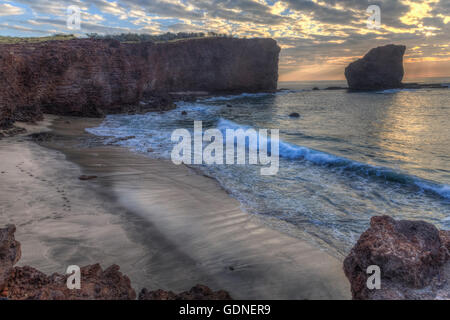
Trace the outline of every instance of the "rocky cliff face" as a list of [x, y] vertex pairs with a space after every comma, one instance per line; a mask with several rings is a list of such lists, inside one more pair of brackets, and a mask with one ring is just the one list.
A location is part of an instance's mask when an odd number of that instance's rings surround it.
[[164, 43], [148, 43], [126, 44], [111, 40], [92, 40], [84, 39], [27, 44], [0, 45], [0, 128], [10, 127], [15, 120], [39, 120], [43, 112], [68, 115], [93, 116], [139, 109], [147, 107], [139, 103], [144, 99], [150, 100], [150, 109], [156, 106], [163, 107], [170, 104], [167, 94], [172, 92], [189, 91], [206, 91], [211, 93], [228, 92], [249, 92], [272, 91], [277, 89], [279, 48], [273, 39], [265, 39], [203, 38]]
[[371, 50], [362, 58], [350, 64], [345, 70], [345, 75], [350, 89], [355, 90], [375, 90], [395, 88], [401, 87], [404, 74], [403, 61], [403, 56], [407, 47], [400, 45], [391, 45], [393, 44], [375, 48]]
[[[450, 246], [450, 231], [440, 231], [431, 224], [420, 221], [397, 221], [387, 216], [372, 217], [370, 229], [364, 232], [344, 262], [344, 271], [351, 284], [353, 299], [385, 300], [396, 299], [450, 299], [450, 256], [449, 252]], [[381, 274], [381, 289], [369, 289], [367, 285], [367, 268], [372, 265], [380, 266]]]

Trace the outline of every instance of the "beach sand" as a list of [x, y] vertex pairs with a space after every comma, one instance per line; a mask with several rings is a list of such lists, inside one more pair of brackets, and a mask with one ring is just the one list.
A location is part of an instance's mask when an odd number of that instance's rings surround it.
[[[62, 272], [71, 264], [84, 265], [100, 262], [104, 268], [114, 263], [120, 265], [121, 271], [129, 276], [136, 291], [142, 288], [183, 291], [201, 282], [215, 290], [226, 289], [234, 299], [347, 299], [351, 297], [350, 288], [342, 268], [342, 261], [303, 241], [270, 228], [260, 217], [242, 211], [239, 202], [228, 195], [215, 180], [198, 174], [186, 166], [176, 166], [168, 161], [152, 159], [143, 155], [135, 154], [123, 148], [103, 145], [101, 139], [89, 136], [83, 128], [99, 125], [99, 119], [64, 118], [46, 118], [52, 121], [51, 129], [55, 135], [38, 144], [22, 136], [0, 140], [0, 196], [0, 225], [15, 223], [18, 229], [16, 237], [22, 244], [23, 257], [19, 263], [31, 265], [47, 273]], [[99, 176], [96, 180], [82, 181], [77, 178], [82, 174]], [[27, 130], [42, 130], [45, 124]]]

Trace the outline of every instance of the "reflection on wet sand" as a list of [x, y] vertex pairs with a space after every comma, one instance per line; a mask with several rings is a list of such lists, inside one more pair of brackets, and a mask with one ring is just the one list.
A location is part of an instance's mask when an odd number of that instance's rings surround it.
[[[26, 179], [13, 190], [3, 193], [1, 223], [18, 223], [17, 239], [22, 242], [26, 259], [22, 263], [32, 265], [47, 272], [62, 271], [69, 264], [85, 264], [100, 262], [105, 266], [114, 263], [120, 264], [122, 272], [129, 274], [135, 288], [161, 288], [176, 291], [185, 290], [198, 283], [203, 283], [215, 289], [226, 289], [234, 298], [313, 299], [345, 299], [350, 297], [349, 287], [342, 270], [342, 262], [302, 241], [268, 228], [255, 217], [242, 211], [238, 202], [227, 195], [214, 180], [196, 174], [186, 167], [177, 167], [170, 163], [151, 159], [113, 147], [81, 148], [79, 137], [84, 135], [82, 129], [87, 124], [72, 120], [70, 125], [62, 121], [56, 121], [55, 129], [62, 139], [47, 145], [63, 151], [68, 160], [80, 165], [81, 169], [65, 160], [61, 153], [47, 150], [30, 142], [23, 144], [12, 143], [6, 148], [2, 147], [2, 159], [9, 159], [8, 172], [12, 173], [11, 181]], [[35, 179], [15, 169], [16, 162], [23, 162], [23, 169], [40, 179]], [[81, 181], [77, 179], [80, 174], [97, 175], [98, 179], [90, 181]], [[16, 194], [17, 201], [11, 205], [10, 198]]]

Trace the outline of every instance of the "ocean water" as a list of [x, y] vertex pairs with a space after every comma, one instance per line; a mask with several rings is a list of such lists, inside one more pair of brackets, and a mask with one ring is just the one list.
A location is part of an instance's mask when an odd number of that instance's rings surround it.
[[[246, 212], [268, 218], [274, 228], [311, 242], [340, 257], [346, 255], [361, 233], [369, 227], [370, 216], [387, 214], [395, 218], [424, 220], [444, 229], [450, 229], [450, 100], [449, 79], [435, 79], [434, 82], [443, 83], [443, 89], [397, 90], [353, 93], [342, 90], [311, 90], [315, 87], [345, 86], [345, 82], [285, 82], [278, 85], [286, 90], [273, 94], [267, 93], [201, 98], [196, 103], [179, 103], [177, 109], [163, 113], [150, 113], [143, 115], [111, 115], [97, 128], [88, 129], [89, 133], [113, 138], [135, 136], [118, 144], [152, 157], [169, 158], [174, 144], [170, 139], [173, 130], [181, 128], [192, 130], [194, 120], [203, 120], [203, 128], [253, 128], [280, 129], [280, 166], [278, 174], [273, 176], [261, 176], [259, 165], [196, 165], [204, 173], [213, 177], [234, 197], [238, 199]], [[300, 113], [300, 118], [289, 118], [292, 112]]]

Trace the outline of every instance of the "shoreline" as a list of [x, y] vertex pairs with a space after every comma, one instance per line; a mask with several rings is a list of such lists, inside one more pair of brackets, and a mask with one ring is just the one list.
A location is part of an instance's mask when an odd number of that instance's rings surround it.
[[[34, 242], [31, 234], [25, 242], [22, 236], [26, 231], [18, 227], [17, 239], [22, 242], [25, 259], [20, 263], [32, 265], [49, 272], [61, 271], [61, 263], [78, 260], [81, 265], [99, 262], [104, 266], [115, 263], [121, 266], [121, 271], [129, 276], [134, 288], [162, 289], [176, 291], [186, 290], [198, 283], [203, 283], [215, 290], [224, 289], [237, 299], [350, 299], [350, 287], [342, 269], [342, 262], [305, 242], [288, 236], [265, 226], [254, 216], [242, 211], [239, 202], [228, 195], [215, 180], [203, 176], [186, 167], [178, 167], [168, 161], [156, 160], [133, 153], [125, 148], [106, 146], [100, 143], [86, 144], [90, 139], [83, 128], [96, 125], [100, 119], [91, 119], [60, 117], [50, 127], [55, 138], [39, 143], [51, 149], [43, 148], [40, 152], [58, 155], [59, 170], [65, 171], [71, 165], [70, 176], [62, 178], [70, 205], [71, 212], [59, 218], [62, 225], [69, 223], [79, 232], [68, 232], [67, 226], [60, 229], [70, 241], [53, 244], [56, 240], [50, 241], [46, 250], [27, 247]], [[72, 216], [81, 204], [84, 211], [89, 210], [76, 221]], [[91, 181], [79, 181], [78, 177], [83, 174], [99, 176]], [[23, 141], [35, 153], [40, 147], [31, 141]], [[47, 234], [48, 241], [60, 238], [63, 234], [53, 231], [53, 235]], [[49, 179], [61, 179], [58, 173]], [[49, 263], [53, 258], [59, 262]], [[70, 250], [72, 244], [78, 248]], [[16, 143], [11, 144], [21, 149]]]

